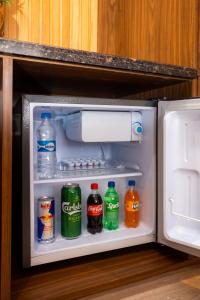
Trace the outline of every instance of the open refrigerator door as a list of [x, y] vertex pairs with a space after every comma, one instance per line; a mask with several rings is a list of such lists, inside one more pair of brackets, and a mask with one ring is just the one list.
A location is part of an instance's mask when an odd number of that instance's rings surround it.
[[167, 101], [160, 101], [158, 105], [158, 110], [159, 114], [158, 119], [158, 242], [188, 253], [198, 256], [200, 256], [200, 164], [200, 99], [191, 99], [189, 100]]

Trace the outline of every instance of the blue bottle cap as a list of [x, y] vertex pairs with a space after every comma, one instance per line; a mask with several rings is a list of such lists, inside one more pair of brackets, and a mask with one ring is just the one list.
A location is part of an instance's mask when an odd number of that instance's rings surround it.
[[115, 182], [113, 181], [109, 181], [108, 183], [108, 187], [115, 187]]
[[45, 112], [41, 113], [41, 118], [44, 119], [50, 119], [51, 117], [51, 113], [49, 112]]
[[129, 180], [128, 182], [128, 186], [135, 186], [135, 180]]

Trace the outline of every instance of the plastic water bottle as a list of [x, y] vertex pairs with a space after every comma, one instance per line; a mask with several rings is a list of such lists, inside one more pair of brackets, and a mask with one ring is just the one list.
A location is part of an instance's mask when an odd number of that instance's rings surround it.
[[119, 196], [116, 190], [115, 189], [115, 182], [111, 181], [109, 182], [108, 183], [108, 189], [105, 194], [104, 199], [104, 228], [110, 230], [114, 230], [118, 228], [119, 226]]
[[42, 122], [38, 129], [37, 134], [37, 150], [38, 168], [39, 178], [52, 178], [55, 176], [56, 162], [56, 137], [55, 130], [52, 124], [51, 123], [51, 113], [47, 112], [43, 112], [41, 115]]

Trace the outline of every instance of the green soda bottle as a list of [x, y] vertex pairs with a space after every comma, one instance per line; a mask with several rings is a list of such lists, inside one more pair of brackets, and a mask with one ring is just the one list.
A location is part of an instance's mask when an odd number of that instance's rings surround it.
[[104, 199], [104, 228], [110, 230], [114, 230], [118, 228], [119, 226], [119, 196], [116, 190], [115, 189], [115, 182], [113, 181], [109, 181], [108, 184], [108, 189], [105, 194]]

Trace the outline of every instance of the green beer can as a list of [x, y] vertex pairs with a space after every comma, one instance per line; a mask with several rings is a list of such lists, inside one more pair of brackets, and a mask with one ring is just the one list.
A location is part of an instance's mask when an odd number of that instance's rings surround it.
[[64, 185], [61, 191], [61, 234], [63, 237], [68, 239], [72, 239], [76, 238], [81, 235], [81, 190], [78, 184], [74, 183], [66, 183], [68, 184]]

